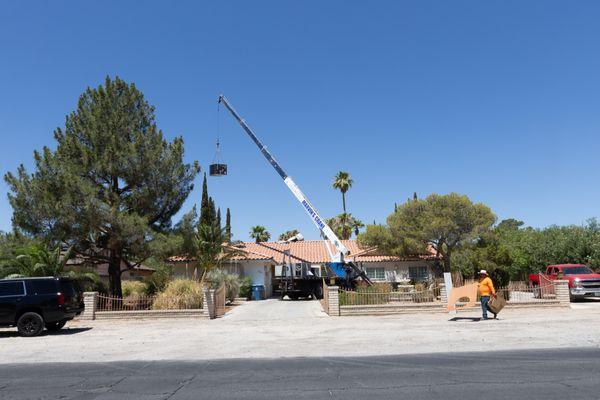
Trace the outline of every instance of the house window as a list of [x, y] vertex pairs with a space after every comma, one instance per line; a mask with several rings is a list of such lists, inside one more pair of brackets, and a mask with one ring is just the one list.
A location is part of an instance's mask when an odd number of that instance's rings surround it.
[[428, 279], [429, 278], [428, 269], [427, 267], [409, 267], [409, 278], [414, 281], [424, 281]]
[[386, 279], [385, 272], [385, 268], [381, 267], [367, 267], [366, 269], [366, 273], [369, 279], [374, 280], [384, 280]]

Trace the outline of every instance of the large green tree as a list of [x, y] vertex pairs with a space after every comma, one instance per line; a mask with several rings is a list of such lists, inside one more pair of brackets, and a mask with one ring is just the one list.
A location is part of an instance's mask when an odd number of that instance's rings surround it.
[[80, 96], [76, 110], [66, 117], [65, 128], [55, 129], [56, 151], [44, 146], [43, 151], [34, 153], [35, 171], [30, 175], [22, 165], [15, 174], [9, 173], [4, 177], [10, 188], [9, 200], [13, 208], [13, 224], [15, 228], [30, 235], [43, 237], [54, 242], [63, 241], [94, 263], [108, 263], [110, 290], [114, 295], [121, 295], [121, 281], [122, 265], [132, 268], [148, 257], [156, 234], [169, 228], [172, 216], [177, 213], [193, 187], [193, 181], [199, 170], [198, 163], [187, 164], [183, 162], [183, 139], [178, 137], [168, 142], [156, 125], [154, 110], [134, 84], [129, 84], [118, 78], [112, 79], [107, 77], [104, 84], [96, 88], [89, 88]]
[[495, 221], [495, 217], [490, 208], [480, 203], [474, 204], [467, 196], [454, 193], [444, 195], [433, 194], [424, 199], [410, 200], [398, 207], [396, 211], [387, 217], [387, 225], [368, 225], [366, 232], [359, 236], [359, 241], [364, 245], [375, 246], [388, 253], [399, 255], [412, 255], [425, 252], [429, 246], [434, 249], [442, 261], [445, 271], [451, 271], [451, 260], [453, 252], [476, 241], [481, 235], [489, 231]]
[[500, 222], [493, 230], [486, 233], [477, 240], [453, 254], [453, 265], [466, 276], [474, 276], [475, 272], [480, 269], [495, 270], [500, 269], [507, 271], [512, 279], [527, 280], [529, 273], [536, 273], [544, 270], [547, 265], [565, 263], [582, 263], [597, 269], [600, 265], [600, 228], [596, 220], [592, 219], [582, 226], [571, 225], [565, 226], [552, 226], [541, 229], [536, 229], [529, 227], [523, 227], [523, 222], [513, 219], [508, 219]]
[[198, 214], [195, 204], [191, 210], [183, 215], [179, 222], [175, 225], [174, 232], [175, 235], [180, 238], [181, 245], [179, 247], [176, 252], [182, 254], [189, 256], [195, 256], [198, 250], [196, 237], [198, 224]]

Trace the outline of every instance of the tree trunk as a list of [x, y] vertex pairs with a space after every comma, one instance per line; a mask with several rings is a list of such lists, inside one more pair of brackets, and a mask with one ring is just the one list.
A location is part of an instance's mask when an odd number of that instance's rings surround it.
[[111, 251], [110, 259], [108, 268], [109, 278], [109, 290], [111, 295], [117, 297], [122, 297], [121, 276], [121, 261], [114, 250]]
[[444, 272], [451, 272], [451, 253], [449, 250], [442, 255], [443, 264], [444, 268]]
[[343, 213], [346, 214], [346, 207], [345, 194], [346, 193], [342, 192], [343, 204]]

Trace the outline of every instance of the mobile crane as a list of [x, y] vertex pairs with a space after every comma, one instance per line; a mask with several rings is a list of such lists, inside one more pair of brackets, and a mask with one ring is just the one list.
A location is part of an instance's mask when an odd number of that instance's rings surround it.
[[[263, 155], [283, 180], [286, 185], [299, 202], [321, 234], [326, 239], [325, 245], [332, 261], [327, 265], [328, 269], [327, 277], [334, 280], [337, 284], [347, 288], [354, 286], [359, 278], [368, 284], [372, 284], [365, 272], [352, 262], [347, 261], [343, 258], [349, 254], [349, 250], [341, 241], [320, 215], [293, 180], [283, 169], [259, 139], [246, 122], [235, 110], [224, 96], [220, 95], [218, 99], [218, 104], [223, 104], [257, 146]], [[302, 268], [298, 277], [287, 253], [289, 264], [283, 268], [284, 272], [281, 287], [282, 298], [286, 294], [292, 299], [309, 296], [318, 297], [322, 296], [322, 279]], [[334, 250], [329, 245], [333, 245]]]

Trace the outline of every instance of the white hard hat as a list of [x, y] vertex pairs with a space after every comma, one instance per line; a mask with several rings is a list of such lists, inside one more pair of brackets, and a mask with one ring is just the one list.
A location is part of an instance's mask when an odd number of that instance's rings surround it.
[[482, 270], [479, 271], [479, 274], [482, 274], [487, 275], [487, 271], [482, 269]]

